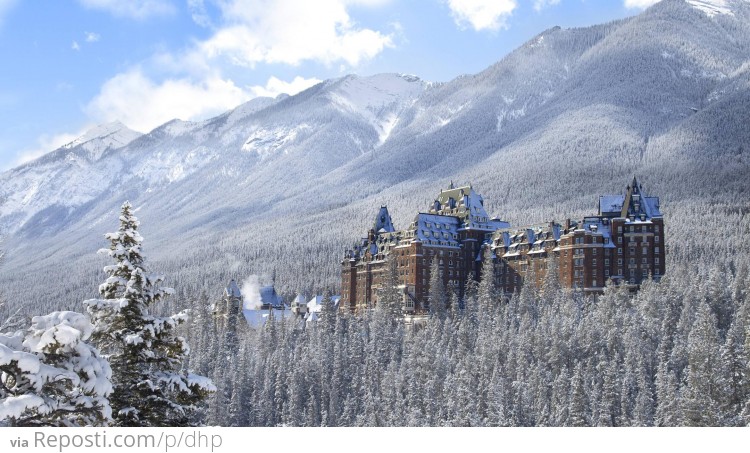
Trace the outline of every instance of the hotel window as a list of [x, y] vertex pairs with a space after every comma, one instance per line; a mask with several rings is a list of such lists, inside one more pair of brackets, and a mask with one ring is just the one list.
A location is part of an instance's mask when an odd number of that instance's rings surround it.
[[596, 287], [597, 285], [597, 280], [593, 279], [595, 280], [592, 280], [592, 287]]
[[659, 254], [660, 252], [660, 251], [659, 247], [655, 247], [654, 250], [654, 254]]
[[660, 261], [658, 257], [654, 259], [654, 261], [656, 265], [660, 264]]
[[619, 257], [617, 261], [618, 265], [622, 265], [622, 259], [620, 258]]
[[597, 250], [595, 247], [592, 252], [593, 255], [596, 255], [597, 254]]
[[654, 231], [657, 232], [659, 231], [659, 226], [657, 225], [654, 226]]
[[635, 253], [635, 249], [634, 247], [630, 247], [629, 250], [629, 254], [634, 255]]
[[634, 258], [630, 258], [629, 260], [629, 264], [632, 265], [636, 264], [635, 263], [635, 259]]
[[610, 276], [610, 272], [607, 268], [607, 270], [605, 270], [605, 277], [609, 277]]
[[618, 249], [618, 255], [622, 255], [622, 248], [618, 248], [617, 251]]
[[592, 265], [595, 266], [597, 265], [597, 261], [596, 259], [592, 259]]
[[654, 239], [654, 240], [656, 243], [660, 242], [660, 238], [659, 236], [655, 236]]
[[644, 269], [642, 273], [643, 278], [644, 277], [648, 277], [648, 271]]
[[642, 249], [642, 253], [645, 254], [649, 253], [648, 252], [648, 250], [646, 246], [645, 245]]
[[630, 269], [630, 276], [631, 278], [635, 276], [635, 269]]
[[622, 268], [618, 268], [618, 275], [623, 275], [623, 270]]
[[642, 263], [645, 264], [647, 264], [647, 258], [645, 257], [642, 258]]

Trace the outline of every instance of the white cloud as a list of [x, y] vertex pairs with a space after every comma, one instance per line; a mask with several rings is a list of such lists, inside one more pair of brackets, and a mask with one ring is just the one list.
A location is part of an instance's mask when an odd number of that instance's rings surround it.
[[78, 0], [83, 6], [92, 9], [96, 9], [108, 12], [114, 16], [131, 18], [136, 19], [144, 19], [148, 17], [172, 14], [176, 12], [176, 8], [170, 0]]
[[388, 47], [393, 47], [392, 35], [375, 30], [359, 27], [348, 13], [347, 7], [355, 3], [370, 6], [381, 4], [383, 0], [232, 0], [221, 4], [224, 24], [211, 38], [199, 44], [195, 51], [206, 58], [225, 58], [233, 64], [252, 67], [258, 63], [279, 63], [297, 65], [304, 61], [313, 61], [329, 64], [340, 62], [355, 66], [376, 56]]
[[534, 0], [534, 8], [536, 11], [540, 11], [544, 8], [550, 6], [556, 5], [560, 3], [560, 0]]
[[628, 8], [633, 8], [644, 9], [655, 4], [661, 0], [624, 0], [624, 6]]
[[99, 41], [101, 37], [98, 33], [92, 32], [85, 32], [85, 38], [86, 42], [95, 42]]
[[157, 83], [147, 77], [139, 67], [111, 78], [103, 85], [99, 93], [85, 108], [88, 115], [97, 122], [121, 121], [137, 131], [148, 132], [155, 127], [175, 118], [186, 120], [198, 120], [222, 113], [252, 98], [251, 94], [237, 86], [230, 80], [223, 79], [217, 75], [210, 75], [198, 82], [186, 78], [178, 79], [170, 79]]
[[76, 51], [80, 51], [80, 46], [77, 41], [73, 41], [71, 45], [71, 49]]
[[[296, 77], [288, 82], [272, 76], [262, 85], [249, 86], [239, 84], [223, 74], [237, 73], [237, 69], [269, 63], [295, 65], [308, 61], [326, 64], [339, 64], [349, 68], [377, 55], [385, 48], [393, 45], [391, 35], [358, 26], [346, 10], [353, 5], [373, 7], [390, 0], [226, 0], [214, 3], [222, 13], [211, 27], [212, 35], [204, 41], [197, 41], [181, 52], [163, 52], [155, 55], [148, 61], [114, 76], [103, 84], [98, 94], [83, 109], [93, 122], [100, 123], [119, 120], [136, 130], [146, 132], [172, 119], [198, 120], [222, 113], [254, 97], [261, 96], [276, 96], [282, 93], [293, 95], [319, 82], [317, 78]], [[189, 0], [188, 9], [198, 22], [209, 25], [202, 0]]]
[[517, 6], [517, 0], [448, 0], [448, 5], [451, 10], [454, 19], [457, 25], [461, 27], [471, 26], [476, 31], [490, 30], [494, 31], [504, 27], [506, 18], [511, 15]]
[[187, 0], [188, 11], [189, 11], [194, 22], [198, 25], [204, 27], [211, 27], [213, 23], [210, 16], [207, 11], [204, 0]]
[[0, 25], [2, 25], [3, 20], [5, 16], [12, 8], [17, 2], [17, 0], [0, 0]]
[[254, 86], [249, 88], [253, 95], [258, 97], [262, 96], [271, 97], [275, 97], [282, 93], [292, 95], [296, 94], [304, 90], [321, 82], [321, 80], [314, 78], [307, 79], [297, 76], [290, 82], [286, 82], [272, 76], [270, 77], [265, 86]]

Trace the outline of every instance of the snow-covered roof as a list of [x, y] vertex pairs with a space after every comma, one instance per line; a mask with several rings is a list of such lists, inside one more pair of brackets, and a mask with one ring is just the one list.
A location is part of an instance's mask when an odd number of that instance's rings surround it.
[[500, 228], [506, 228], [510, 226], [508, 223], [489, 217], [484, 207], [483, 197], [473, 190], [472, 186], [454, 187], [452, 183], [448, 190], [442, 190], [437, 198], [433, 203], [430, 210], [430, 214], [437, 214], [447, 216], [454, 216], [460, 219], [462, 223], [459, 228], [474, 229], [490, 231], [494, 231]]
[[282, 298], [277, 294], [273, 286], [265, 286], [260, 288], [260, 300], [262, 305], [265, 306], [279, 307], [283, 306]]
[[381, 207], [376, 217], [373, 229], [378, 234], [382, 233], [395, 232], [391, 217], [386, 206], [381, 206]]
[[414, 237], [427, 244], [446, 246], [458, 247], [460, 244], [458, 240], [458, 229], [460, 225], [460, 221], [457, 217], [434, 214], [421, 213], [416, 216], [411, 228], [414, 233]]
[[300, 293], [294, 298], [291, 304], [292, 306], [296, 306], [303, 305], [306, 303], [306, 297], [302, 294]]
[[234, 279], [232, 279], [229, 283], [224, 292], [225, 296], [229, 298], [241, 298], [242, 296], [241, 292]]
[[611, 238], [611, 225], [608, 220], [606, 222], [602, 219], [598, 217], [588, 217], [584, 219], [583, 228], [586, 233], [601, 235], [605, 239], [609, 239], [604, 241], [604, 248], [614, 248], [615, 246], [614, 242]]
[[500, 248], [504, 249], [504, 253], [496, 252], [497, 254], [506, 257], [520, 256], [519, 246], [524, 244], [529, 246], [528, 253], [545, 253], [547, 246], [556, 246], [561, 236], [561, 226], [555, 222], [546, 223], [514, 228], [508, 228], [496, 231], [492, 240], [493, 248], [496, 249]]
[[619, 216], [622, 210], [622, 208], [625, 197], [624, 195], [605, 195], [599, 197], [599, 214], [603, 216], [607, 216], [614, 215]]
[[[320, 312], [322, 308], [322, 303], [324, 298], [325, 297], [321, 295], [317, 295], [311, 299], [306, 303], [310, 313], [316, 312]], [[333, 295], [335, 296], [330, 296], [331, 303], [333, 304], [334, 308], [337, 308], [341, 298], [342, 297], [338, 295]]]
[[264, 325], [270, 316], [273, 316], [275, 320], [282, 319], [293, 315], [292, 311], [288, 309], [276, 309], [272, 310], [264, 309], [251, 309], [253, 310], [244, 309], [243, 314], [249, 326], [255, 328]]
[[600, 196], [599, 201], [599, 215], [605, 217], [631, 217], [649, 219], [662, 216], [659, 207], [659, 197], [648, 197], [643, 191], [643, 187], [634, 176], [631, 184], [627, 186], [625, 195], [608, 195]]

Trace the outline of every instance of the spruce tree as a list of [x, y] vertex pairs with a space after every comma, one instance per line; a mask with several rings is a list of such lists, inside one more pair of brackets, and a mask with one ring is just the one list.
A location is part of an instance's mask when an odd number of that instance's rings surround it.
[[13, 426], [100, 426], [109, 424], [111, 420], [111, 410], [107, 397], [112, 390], [110, 366], [94, 347], [87, 343], [93, 328], [85, 315], [68, 311], [33, 317], [30, 326], [25, 335], [20, 331], [9, 335], [0, 334], [0, 426], [7, 424]]
[[429, 311], [430, 315], [438, 317], [440, 319], [444, 318], [446, 311], [446, 306], [448, 301], [448, 297], [445, 286], [443, 276], [438, 263], [440, 259], [439, 256], [434, 256], [430, 272], [429, 303]]
[[378, 303], [375, 310], [379, 310], [384, 313], [389, 320], [394, 321], [402, 317], [402, 313], [403, 301], [402, 292], [399, 288], [400, 284], [398, 273], [397, 261], [395, 255], [390, 255], [386, 260], [386, 265], [381, 286], [378, 293]]
[[100, 250], [113, 258], [115, 263], [104, 268], [107, 278], [99, 288], [101, 298], [84, 301], [94, 324], [93, 341], [108, 358], [112, 369], [113, 391], [110, 398], [115, 426], [189, 426], [197, 423], [195, 409], [214, 388], [209, 378], [180, 371], [189, 350], [186, 340], [176, 335], [176, 327], [188, 318], [187, 311], [165, 317], [152, 316], [151, 312], [160, 301], [173, 292], [171, 288], [159, 287], [163, 278], [147, 272], [141, 251], [142, 237], [138, 231], [139, 223], [129, 202], [122, 204], [119, 231], [104, 235], [110, 242], [110, 248]]
[[688, 353], [687, 384], [683, 398], [683, 424], [687, 426], [718, 426], [721, 419], [720, 410], [720, 399], [723, 383], [717, 369], [720, 363], [720, 358], [716, 320], [707, 302], [699, 303], [695, 321], [689, 334], [687, 349]]

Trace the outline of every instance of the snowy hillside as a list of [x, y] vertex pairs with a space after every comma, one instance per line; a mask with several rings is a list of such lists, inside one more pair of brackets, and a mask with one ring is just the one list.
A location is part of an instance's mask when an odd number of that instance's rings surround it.
[[[750, 108], [750, 2], [743, 0], [665, 0], [633, 18], [581, 29], [550, 28], [481, 73], [463, 76], [447, 83], [431, 84], [412, 76], [385, 74], [368, 77], [350, 76], [326, 81], [294, 96], [257, 99], [215, 118], [195, 123], [172, 121], [138, 138], [121, 127], [103, 127], [84, 138], [24, 166], [0, 174], [0, 227], [5, 232], [6, 264], [0, 270], [0, 281], [10, 299], [23, 296], [58, 309], [73, 306], [96, 290], [100, 265], [94, 251], [103, 246], [102, 234], [114, 227], [118, 206], [127, 198], [138, 208], [149, 255], [159, 270], [173, 277], [169, 285], [185, 291], [217, 290], [230, 279], [276, 271], [281, 291], [320, 293], [324, 285], [337, 292], [339, 260], [344, 247], [366, 231], [379, 205], [387, 203], [397, 228], [412, 220], [450, 180], [471, 182], [484, 197], [489, 212], [518, 224], [593, 213], [599, 193], [620, 192], [634, 173], [658, 196], [677, 234], [677, 219], [698, 218], [693, 205], [727, 206], [732, 213], [747, 210], [750, 129], [745, 122]], [[717, 233], [733, 223], [702, 218], [700, 227]], [[47, 274], [48, 289], [38, 288], [30, 276]], [[59, 271], [61, 262], [69, 262], [76, 272]], [[670, 253], [683, 253], [676, 241]]]

